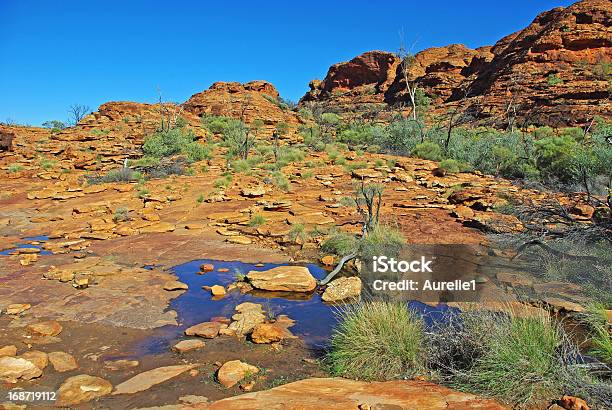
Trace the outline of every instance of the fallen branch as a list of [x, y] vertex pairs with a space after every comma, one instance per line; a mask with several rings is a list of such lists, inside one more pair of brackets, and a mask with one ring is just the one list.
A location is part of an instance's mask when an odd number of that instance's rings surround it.
[[512, 257], [512, 260], [519, 256], [524, 250], [530, 247], [534, 246], [538, 246], [550, 253], [558, 257], [571, 259], [576, 260], [580, 260], [596, 262], [598, 258], [591, 256], [573, 255], [560, 251], [554, 249], [539, 240], [532, 240], [525, 243], [518, 248], [516, 255]]
[[358, 253], [359, 252], [354, 252], [352, 253], [347, 255], [342, 258], [336, 267], [336, 268], [331, 271], [323, 280], [319, 281], [319, 285], [325, 285], [334, 278], [336, 274], [340, 271], [347, 262], [357, 257]]

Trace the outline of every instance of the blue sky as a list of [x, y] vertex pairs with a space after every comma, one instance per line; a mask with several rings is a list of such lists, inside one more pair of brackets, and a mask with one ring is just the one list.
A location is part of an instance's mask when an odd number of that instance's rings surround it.
[[459, 43], [472, 47], [492, 44], [502, 37], [528, 25], [539, 12], [573, 3], [564, 0], [458, 1], [327, 1], [180, 1], [107, 1], [68, 0], [56, 1], [0, 0], [0, 121], [8, 120], [35, 125], [50, 119], [66, 120], [68, 107], [75, 103], [87, 105], [94, 109], [104, 102], [121, 100], [155, 102], [160, 89], [165, 100], [181, 102], [217, 81], [246, 81], [262, 79], [272, 82], [284, 97], [297, 100], [307, 91], [309, 81], [314, 78], [323, 78], [331, 64], [349, 59], [363, 52], [376, 49], [396, 51], [399, 44], [399, 31], [403, 29], [405, 40], [415, 52], [428, 47]]

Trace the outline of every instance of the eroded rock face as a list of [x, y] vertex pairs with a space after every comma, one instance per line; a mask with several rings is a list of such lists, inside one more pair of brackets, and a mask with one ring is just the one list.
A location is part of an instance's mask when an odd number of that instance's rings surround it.
[[15, 137], [15, 134], [11, 132], [5, 131], [0, 131], [0, 151], [9, 151], [9, 152], [13, 150], [13, 141]]
[[354, 95], [361, 94], [374, 96], [372, 102], [383, 102], [380, 96], [386, 92], [394, 77], [395, 70], [399, 63], [399, 59], [392, 53], [381, 51], [371, 51], [360, 55], [347, 62], [338, 63], [330, 67], [324, 81], [314, 81], [310, 83], [311, 90], [303, 97], [302, 101], [314, 101], [331, 98], [343, 92], [348, 92]]
[[295, 266], [282, 266], [263, 271], [251, 271], [247, 273], [247, 278], [251, 285], [255, 288], [263, 290], [276, 291], [301, 292], [309, 292], [315, 289], [316, 285], [316, 281], [309, 271], [307, 267]]
[[450, 389], [427, 382], [415, 381], [364, 382], [338, 378], [311, 378], [283, 385], [275, 388], [228, 398], [212, 403], [208, 408], [212, 410], [221, 409], [225, 410], [251, 408], [264, 408], [268, 409], [283, 408], [290, 403], [290, 408], [342, 409], [389, 408], [401, 408], [419, 410], [466, 409], [495, 410], [501, 410], [505, 408], [492, 400], [482, 399], [470, 394], [457, 392]]
[[[514, 105], [521, 120], [527, 119], [530, 125], [568, 126], [588, 123], [597, 114], [608, 118], [612, 109], [609, 91], [609, 65], [612, 58], [612, 3], [606, 0], [584, 0], [565, 8], [561, 7], [542, 13], [526, 28], [503, 38], [491, 47], [483, 47], [473, 50], [459, 44], [426, 49], [416, 54], [409, 71], [410, 80], [416, 82], [433, 101], [435, 113], [459, 106], [483, 123], [500, 127], [508, 126], [508, 118], [504, 118], [509, 102]], [[364, 53], [350, 61], [333, 65], [324, 80], [312, 82], [310, 91], [302, 98], [301, 103], [312, 101], [334, 105], [346, 111], [359, 112], [361, 103], [369, 103], [398, 106], [409, 102], [400, 62], [393, 54], [376, 51]]]

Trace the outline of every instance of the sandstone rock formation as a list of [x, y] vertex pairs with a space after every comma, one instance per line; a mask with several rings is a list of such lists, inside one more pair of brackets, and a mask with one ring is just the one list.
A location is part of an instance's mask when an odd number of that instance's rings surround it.
[[273, 85], [265, 81], [253, 81], [242, 84], [235, 82], [215, 82], [209, 89], [191, 96], [182, 106], [184, 110], [198, 116], [207, 115], [226, 116], [243, 119], [248, 125], [256, 120], [263, 120], [266, 128], [271, 131], [278, 122], [285, 122], [291, 125], [299, 124], [298, 116], [293, 112], [282, 108], [279, 102], [279, 93]]
[[0, 151], [12, 151], [13, 149], [13, 141], [15, 137], [15, 134], [10, 132], [6, 132], [0, 131]]
[[[483, 47], [473, 50], [459, 44], [427, 49], [417, 53], [409, 70], [410, 78], [416, 82], [434, 102], [434, 113], [441, 113], [458, 107], [482, 123], [502, 127], [510, 125], [532, 125], [570, 126], [588, 123], [596, 115], [610, 117], [612, 106], [610, 102], [610, 62], [612, 58], [612, 4], [606, 0], [582, 0], [565, 9], [561, 7], [542, 13], [526, 28], [503, 38], [491, 47]], [[362, 54], [349, 62], [336, 64], [330, 68], [324, 80], [311, 82], [311, 90], [302, 98], [301, 103], [314, 102], [338, 106], [345, 111], [357, 112], [364, 109], [363, 104], [373, 103], [378, 110], [409, 105], [405, 84], [398, 58], [390, 53], [375, 51]], [[512, 112], [513, 118], [508, 118], [507, 112]]]

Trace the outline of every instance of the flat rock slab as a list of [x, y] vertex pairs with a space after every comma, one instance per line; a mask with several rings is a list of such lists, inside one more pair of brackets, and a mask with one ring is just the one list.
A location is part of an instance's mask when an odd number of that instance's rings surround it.
[[204, 322], [199, 324], [192, 326], [185, 330], [185, 334], [188, 336], [197, 336], [211, 339], [216, 337], [221, 329], [223, 323], [215, 322]]
[[56, 336], [61, 332], [63, 328], [58, 322], [54, 321], [48, 321], [44, 322], [41, 322], [28, 325], [27, 328], [29, 332], [35, 335], [42, 336]]
[[304, 292], [308, 292], [313, 291], [316, 287], [316, 280], [310, 273], [307, 267], [297, 266], [282, 266], [263, 271], [251, 271], [247, 273], [247, 278], [251, 285], [258, 289], [273, 291]]
[[199, 349], [205, 346], [205, 342], [201, 340], [193, 339], [189, 339], [191, 340], [184, 340], [179, 342], [172, 347], [172, 350], [182, 353], [194, 350]]
[[268, 390], [245, 394], [224, 399], [212, 403], [206, 408], [210, 410], [273, 409], [316, 409], [320, 410], [370, 408], [386, 408], [420, 410], [475, 409], [484, 410], [502, 410], [506, 408], [493, 400], [483, 399], [473, 395], [459, 392], [427, 382], [415, 381], [364, 382], [338, 378], [311, 378], [287, 384]]
[[182, 282], [176, 280], [172, 280], [165, 283], [164, 284], [163, 288], [167, 291], [183, 290], [187, 290], [188, 289], [188, 285]]
[[48, 354], [48, 358], [55, 371], [60, 372], [65, 372], [74, 370], [78, 368], [78, 364], [73, 356], [67, 353], [63, 352], [52, 352]]
[[198, 366], [197, 364], [190, 364], [188, 365], [181, 365], [161, 367], [141, 373], [116, 386], [116, 388], [112, 395], [125, 394], [130, 394], [144, 391], [155, 385], [159, 384], [177, 376]]
[[59, 406], [70, 406], [90, 401], [96, 398], [108, 395], [112, 390], [112, 384], [106, 380], [98, 377], [87, 375], [79, 375], [68, 378], [58, 389], [58, 399], [56, 404]]

